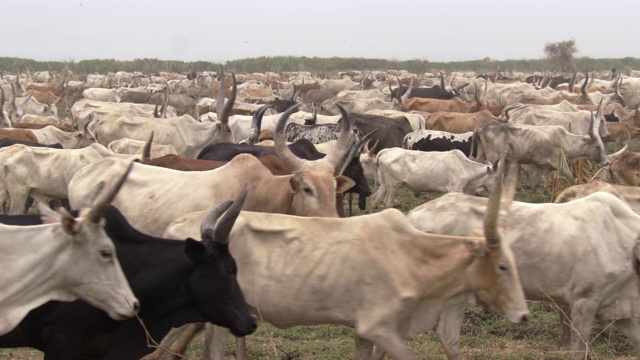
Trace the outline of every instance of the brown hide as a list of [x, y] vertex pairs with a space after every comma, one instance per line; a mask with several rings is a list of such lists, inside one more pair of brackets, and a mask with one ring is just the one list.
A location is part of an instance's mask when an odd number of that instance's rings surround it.
[[[220, 167], [226, 165], [229, 161], [215, 161], [189, 158], [177, 155], [171, 154], [149, 160], [144, 164], [148, 165], [161, 167], [183, 171], [203, 171], [212, 170]], [[290, 175], [291, 171], [283, 164], [277, 156], [273, 155], [267, 155], [259, 159], [262, 164], [271, 171], [272, 175]]]
[[640, 186], [640, 153], [632, 152], [627, 152], [615, 158], [611, 163], [610, 166], [611, 175], [615, 183], [622, 185], [635, 186]]
[[427, 129], [432, 130], [446, 131], [452, 133], [461, 133], [470, 132], [480, 125], [496, 120], [502, 122], [502, 119], [494, 116], [487, 110], [483, 110], [479, 112], [469, 113], [441, 112], [433, 113], [427, 120], [426, 125]]
[[469, 103], [459, 98], [454, 98], [449, 100], [422, 98], [415, 97], [409, 99], [402, 104], [402, 111], [408, 112], [414, 110], [419, 111], [423, 111], [432, 113], [445, 111], [450, 112], [469, 113], [484, 110], [486, 105], [481, 102], [474, 101]]
[[14, 140], [23, 141], [38, 142], [37, 138], [33, 132], [27, 129], [6, 129], [0, 128], [0, 138], [9, 138]]

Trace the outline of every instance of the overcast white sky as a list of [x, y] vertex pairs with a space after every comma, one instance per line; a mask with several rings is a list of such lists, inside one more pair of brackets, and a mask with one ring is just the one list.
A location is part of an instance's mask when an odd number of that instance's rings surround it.
[[575, 39], [580, 56], [621, 58], [627, 56], [640, 58], [640, 0], [524, 0], [500, 1], [441, 0], [435, 1], [403, 0], [390, 1], [372, 0], [325, 0], [321, 1], [287, 0], [184, 0], [180, 1], [158, 0], [2, 0], [2, 31], [0, 35], [0, 56], [31, 58], [37, 60], [61, 60], [158, 58], [163, 60], [204, 61], [223, 62], [229, 60], [261, 56], [357, 57], [408, 60], [451, 61], [480, 59], [489, 57], [500, 60], [513, 59], [536, 59], [544, 57], [545, 43]]

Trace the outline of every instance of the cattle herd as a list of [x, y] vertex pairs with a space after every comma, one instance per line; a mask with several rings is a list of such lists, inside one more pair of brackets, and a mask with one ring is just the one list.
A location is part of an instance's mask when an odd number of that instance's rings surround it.
[[[467, 304], [476, 304], [504, 315], [511, 322], [524, 325], [530, 317], [526, 300], [551, 301], [563, 309], [561, 325], [573, 359], [586, 359], [594, 325], [613, 324], [640, 355], [640, 175], [640, 154], [630, 151], [631, 141], [640, 138], [640, 71], [623, 76], [606, 71], [541, 76], [513, 72], [486, 78], [468, 72], [411, 74], [405, 71], [340, 72], [337, 80], [304, 72], [235, 74], [221, 70], [188, 74], [123, 72], [75, 76], [72, 72], [0, 73], [0, 200], [6, 213], [0, 219], [0, 348], [31, 347], [44, 351], [45, 359], [161, 359], [166, 348], [181, 353], [185, 346], [174, 344], [176, 337], [206, 328], [203, 358], [223, 360], [229, 331], [239, 338], [238, 358], [248, 359], [244, 337], [256, 331], [258, 318], [282, 328], [303, 325], [339, 324], [355, 328], [355, 359], [415, 359], [405, 342], [419, 332], [434, 329], [448, 359], [460, 359], [460, 332]], [[514, 202], [515, 191], [536, 191], [543, 175], [555, 171], [571, 181], [575, 179], [571, 165], [584, 160], [602, 169], [594, 181], [569, 187], [551, 203]], [[402, 185], [412, 191], [446, 193], [405, 213], [397, 209], [396, 193]], [[351, 197], [357, 193], [362, 215], [353, 216]], [[161, 350], [148, 346], [148, 337], [162, 341]], [[520, 180], [520, 170], [529, 177], [530, 185]], [[343, 208], [343, 196], [349, 196], [348, 211]], [[40, 215], [28, 212], [35, 202]], [[490, 198], [476, 196], [486, 190]]]

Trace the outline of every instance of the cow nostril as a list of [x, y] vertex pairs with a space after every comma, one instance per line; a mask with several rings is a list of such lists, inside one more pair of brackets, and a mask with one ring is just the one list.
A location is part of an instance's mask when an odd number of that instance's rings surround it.
[[522, 315], [522, 317], [520, 322], [523, 323], [528, 322], [528, 321], [530, 318], [530, 314], [527, 313], [527, 314]]
[[137, 313], [140, 311], [141, 307], [139, 301], [135, 301], [132, 306], [133, 310]]

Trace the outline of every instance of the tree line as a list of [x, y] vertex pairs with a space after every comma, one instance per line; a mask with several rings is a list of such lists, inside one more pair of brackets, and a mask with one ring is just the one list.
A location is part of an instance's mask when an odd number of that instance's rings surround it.
[[[478, 74], [493, 73], [499, 69], [504, 72], [510, 70], [524, 72], [530, 72], [550, 70], [560, 71], [567, 70], [568, 66], [563, 66], [551, 58], [537, 59], [497, 60], [486, 58], [478, 60], [447, 62], [432, 62], [424, 59], [400, 60], [362, 58], [346, 58], [334, 57], [328, 58], [297, 56], [280, 56], [268, 57], [264, 56], [228, 61], [224, 65], [225, 71], [244, 72], [250, 73], [259, 72], [307, 71], [314, 73], [321, 71], [331, 73], [347, 70], [359, 70], [365, 72], [371, 70], [406, 70], [413, 73], [419, 73], [445, 71], [473, 71]], [[101, 59], [74, 61], [38, 61], [30, 59], [11, 57], [0, 57], [0, 69], [10, 73], [32, 71], [43, 71], [50, 70], [61, 71], [68, 68], [78, 75], [124, 71], [139, 71], [145, 74], [156, 73], [164, 71], [182, 73], [219, 70], [221, 64], [207, 61], [190, 62], [149, 58], [129, 60]], [[631, 57], [619, 58], [599, 58], [582, 57], [573, 59], [570, 67], [583, 71], [618, 69], [619, 73], [626, 74], [633, 69], [640, 69], [640, 59]]]

